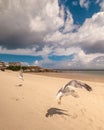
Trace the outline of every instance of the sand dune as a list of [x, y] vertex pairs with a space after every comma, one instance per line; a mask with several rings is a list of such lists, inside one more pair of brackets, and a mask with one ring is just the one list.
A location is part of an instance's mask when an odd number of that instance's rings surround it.
[[[84, 81], [91, 86], [93, 90], [92, 92], [88, 92], [84, 89], [78, 89], [79, 98], [75, 98], [71, 96], [64, 97], [62, 100], [62, 104], [58, 105], [56, 101], [56, 94], [59, 88], [68, 82], [70, 79], [61, 78], [55, 77], [51, 77], [39, 75], [24, 74], [24, 81], [18, 79], [18, 74], [17, 72], [7, 71], [4, 72], [0, 71], [0, 130], [104, 130], [104, 83], [98, 82]], [[22, 84], [22, 87], [17, 85]]]

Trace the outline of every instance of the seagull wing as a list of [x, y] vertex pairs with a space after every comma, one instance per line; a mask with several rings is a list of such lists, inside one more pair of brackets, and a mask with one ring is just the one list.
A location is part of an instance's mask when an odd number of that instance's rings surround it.
[[70, 85], [75, 87], [78, 88], [84, 88], [88, 91], [92, 91], [92, 88], [87, 84], [80, 81], [74, 80], [73, 80], [69, 82]]
[[85, 83], [83, 83], [82, 86], [83, 87], [88, 91], [92, 91], [92, 88], [88, 85]]
[[92, 91], [92, 88], [88, 85], [87, 84], [80, 81], [74, 80], [72, 80], [69, 82], [64, 86], [60, 89], [59, 90], [57, 94], [58, 103], [60, 104], [61, 103], [61, 99], [62, 97], [67, 95], [71, 95], [75, 97], [78, 97], [78, 95], [76, 91], [75, 92], [76, 88], [84, 88], [88, 91]]

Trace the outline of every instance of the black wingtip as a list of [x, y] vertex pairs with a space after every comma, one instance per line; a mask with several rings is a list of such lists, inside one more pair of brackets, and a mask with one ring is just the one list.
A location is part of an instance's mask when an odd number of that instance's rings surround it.
[[92, 91], [92, 89], [89, 85], [85, 84], [84, 86], [86, 90], [90, 91], [88, 92]]

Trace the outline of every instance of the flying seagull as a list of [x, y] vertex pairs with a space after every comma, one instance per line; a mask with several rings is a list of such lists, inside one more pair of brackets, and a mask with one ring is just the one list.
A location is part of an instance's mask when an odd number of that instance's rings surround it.
[[19, 79], [24, 80], [23, 77], [23, 69], [21, 67], [19, 74], [18, 78], [19, 76]]
[[62, 97], [67, 95], [71, 95], [75, 97], [77, 97], [78, 96], [75, 91], [77, 88], [84, 88], [88, 91], [92, 91], [92, 88], [88, 85], [87, 84], [77, 80], [72, 80], [69, 82], [60, 89], [59, 90], [57, 94], [58, 105], [59, 104], [61, 104], [61, 99]]

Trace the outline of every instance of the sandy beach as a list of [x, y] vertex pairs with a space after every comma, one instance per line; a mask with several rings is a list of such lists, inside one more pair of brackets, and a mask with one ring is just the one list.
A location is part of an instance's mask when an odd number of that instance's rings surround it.
[[[77, 92], [79, 96], [79, 98], [75, 98], [71, 96], [69, 96], [63, 97], [61, 105], [57, 104], [56, 97], [57, 91], [65, 84], [71, 80], [71, 76], [68, 80], [68, 78], [63, 78], [56, 76], [40, 75], [30, 74], [24, 73], [24, 81], [20, 80], [18, 77], [18, 72], [9, 71], [5, 71], [5, 72], [0, 71], [0, 130], [104, 130], [104, 82], [100, 82], [100, 80], [96, 80], [96, 78], [92, 81], [88, 79], [85, 77], [81, 80], [91, 86], [93, 90], [92, 92], [89, 92], [84, 89], [78, 89]], [[22, 87], [17, 85], [22, 84]]]

